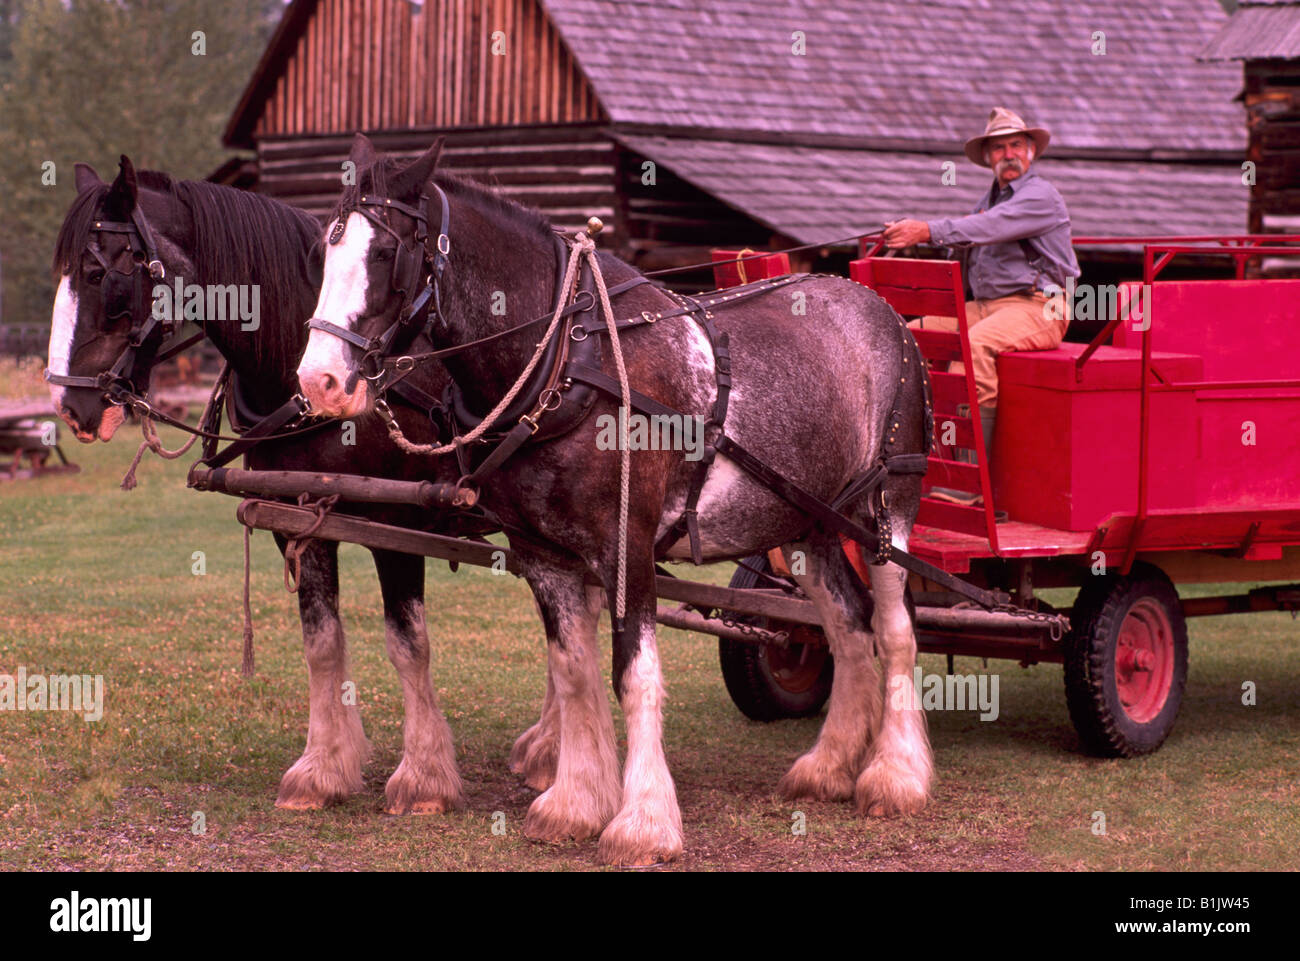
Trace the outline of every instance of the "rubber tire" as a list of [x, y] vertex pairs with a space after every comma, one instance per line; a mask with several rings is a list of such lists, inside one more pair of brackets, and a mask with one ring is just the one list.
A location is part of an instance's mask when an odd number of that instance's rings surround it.
[[[809, 717], [819, 713], [830, 695], [833, 678], [833, 659], [827, 649], [822, 670], [810, 687], [802, 691], [791, 691], [781, 685], [773, 674], [766, 656], [766, 645], [742, 642], [719, 637], [719, 657], [723, 678], [732, 700], [744, 715], [753, 720], [766, 722], [785, 719]], [[758, 575], [745, 567], [738, 567], [729, 584], [731, 588], [744, 589], [755, 587], [759, 581]], [[786, 629], [792, 626], [763, 617], [737, 615], [737, 620], [767, 629]], [[766, 573], [772, 572], [766, 554], [745, 558], [745, 563]], [[810, 626], [809, 630], [821, 631]]]
[[[1064, 679], [1070, 716], [1087, 752], [1100, 756], [1132, 758], [1157, 751], [1172, 729], [1184, 694], [1188, 667], [1188, 636], [1177, 592], [1169, 578], [1155, 566], [1135, 562], [1128, 576], [1112, 575], [1091, 579], [1080, 592], [1071, 614], [1073, 628], [1065, 643]], [[1158, 714], [1143, 724], [1128, 716], [1121, 703], [1115, 677], [1115, 661], [1121, 626], [1134, 604], [1146, 598], [1160, 605], [1169, 624], [1173, 649], [1173, 667], [1169, 691]]]

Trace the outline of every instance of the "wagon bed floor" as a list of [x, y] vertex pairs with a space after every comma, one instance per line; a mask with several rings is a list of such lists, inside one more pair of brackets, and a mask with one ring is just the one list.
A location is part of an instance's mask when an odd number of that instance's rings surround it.
[[[1093, 533], [1087, 531], [1065, 531], [1025, 522], [1009, 521], [997, 524], [999, 555], [1003, 557], [1041, 557], [1083, 553]], [[971, 559], [994, 556], [986, 537], [940, 528], [917, 525], [913, 530], [908, 549], [910, 553], [951, 573], [969, 572]]]

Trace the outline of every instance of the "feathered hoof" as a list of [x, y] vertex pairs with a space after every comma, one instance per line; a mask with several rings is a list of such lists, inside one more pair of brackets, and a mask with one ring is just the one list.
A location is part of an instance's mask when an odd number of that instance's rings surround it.
[[570, 839], [581, 840], [595, 836], [607, 825], [619, 806], [617, 797], [604, 803], [595, 798], [574, 798], [570, 792], [562, 794], [553, 786], [533, 800], [526, 815], [523, 831], [526, 837], [537, 841], [558, 842]]
[[793, 766], [782, 778], [778, 785], [778, 790], [782, 797], [790, 800], [807, 799], [826, 801], [843, 801], [852, 797], [854, 790], [852, 775], [843, 765], [829, 763], [823, 756], [812, 751], [797, 759]]
[[516, 738], [511, 749], [508, 762], [509, 770], [513, 773], [520, 774], [524, 773], [525, 760], [529, 749], [540, 734], [542, 729], [542, 722], [539, 720]]
[[854, 794], [858, 812], [868, 817], [890, 817], [915, 814], [923, 810], [928, 802], [930, 777], [928, 771], [919, 771], [896, 761], [878, 758], [871, 762], [858, 778]]
[[397, 816], [410, 814], [419, 815], [433, 815], [445, 813], [463, 806], [462, 782], [453, 764], [447, 771], [421, 771], [405, 757], [387, 783], [385, 792], [386, 798], [385, 813]]
[[341, 801], [363, 789], [360, 762], [342, 765], [337, 758], [330, 758], [317, 753], [306, 753], [282, 776], [275, 807], [292, 810], [316, 810]]
[[665, 810], [655, 811], [625, 807], [603, 832], [598, 843], [598, 856], [601, 862], [615, 866], [640, 867], [673, 861], [682, 854], [683, 840], [679, 812]]
[[541, 730], [542, 725], [540, 721], [517, 739], [510, 755], [510, 768], [514, 773], [521, 774], [527, 786], [538, 791], [547, 791], [555, 782], [559, 750], [558, 738], [551, 732]]

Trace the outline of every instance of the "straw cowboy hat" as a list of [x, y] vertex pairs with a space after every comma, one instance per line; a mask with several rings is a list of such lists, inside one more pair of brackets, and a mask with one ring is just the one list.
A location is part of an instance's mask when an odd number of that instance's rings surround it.
[[1043, 128], [1029, 128], [1018, 114], [1004, 107], [995, 107], [990, 114], [985, 132], [967, 141], [965, 145], [965, 154], [975, 164], [986, 167], [992, 166], [984, 159], [984, 149], [988, 139], [1014, 133], [1025, 133], [1035, 144], [1035, 159], [1042, 156], [1046, 149], [1050, 140], [1050, 132]]

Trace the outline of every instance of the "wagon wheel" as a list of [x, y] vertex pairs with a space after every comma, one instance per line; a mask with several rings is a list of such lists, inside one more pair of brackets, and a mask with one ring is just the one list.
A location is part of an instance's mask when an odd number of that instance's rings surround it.
[[[719, 654], [723, 677], [732, 700], [744, 715], [754, 720], [765, 721], [812, 716], [818, 714], [830, 694], [833, 676], [833, 660], [818, 627], [777, 621], [753, 615], [737, 615], [736, 620], [766, 629], [789, 631], [790, 638], [787, 646], [749, 643], [719, 638]], [[729, 586], [738, 590], [760, 586], [759, 574], [745, 567], [738, 567]], [[771, 569], [765, 554], [745, 559], [748, 566], [769, 574]]]
[[1068, 707], [1075, 727], [1089, 752], [1108, 757], [1133, 757], [1156, 751], [1172, 729], [1183, 696], [1188, 666], [1188, 639], [1185, 621], [1176, 590], [1166, 575], [1153, 565], [1136, 563], [1128, 576], [1112, 575], [1091, 580], [1078, 595], [1072, 614], [1073, 629], [1066, 642], [1064, 672]]

